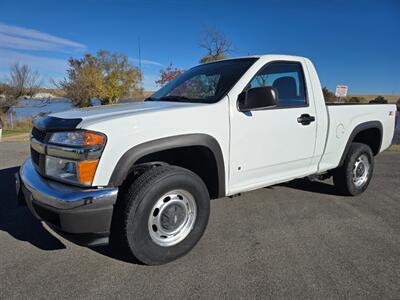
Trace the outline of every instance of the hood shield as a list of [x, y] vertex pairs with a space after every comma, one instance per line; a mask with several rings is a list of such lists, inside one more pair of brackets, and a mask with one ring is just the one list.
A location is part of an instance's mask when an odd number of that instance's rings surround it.
[[49, 116], [45, 116], [43, 117], [39, 117], [35, 119], [33, 123], [36, 128], [42, 131], [46, 131], [71, 130], [76, 129], [79, 124], [82, 120], [82, 118], [78, 118], [68, 119]]

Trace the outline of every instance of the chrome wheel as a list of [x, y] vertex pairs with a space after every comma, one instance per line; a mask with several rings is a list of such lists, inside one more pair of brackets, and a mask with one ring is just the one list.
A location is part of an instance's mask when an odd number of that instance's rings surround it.
[[358, 188], [364, 185], [368, 180], [370, 165], [369, 159], [368, 159], [367, 155], [363, 154], [362, 155], [358, 157], [354, 165], [353, 172], [353, 181], [354, 185]]
[[154, 243], [160, 246], [165, 247], [176, 245], [187, 237], [193, 228], [197, 215], [197, 207], [196, 202], [192, 194], [184, 190], [173, 190], [162, 196], [153, 207], [150, 214], [148, 222], [148, 228], [150, 236]]

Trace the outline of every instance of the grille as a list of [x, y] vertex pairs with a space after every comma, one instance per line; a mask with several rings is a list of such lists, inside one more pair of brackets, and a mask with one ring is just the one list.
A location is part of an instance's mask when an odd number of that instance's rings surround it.
[[[42, 175], [44, 174], [44, 159], [45, 159], [44, 155], [39, 153], [31, 147], [31, 158], [34, 166], [38, 173]], [[45, 142], [46, 138], [46, 132], [42, 131], [35, 127], [34, 126], [31, 133], [33, 138], [34, 138], [40, 142]]]
[[43, 176], [44, 176], [45, 170], [45, 155], [39, 153], [32, 148], [31, 149], [31, 158], [33, 165], [38, 173]]
[[46, 132], [40, 130], [35, 127], [33, 127], [32, 132], [32, 136], [37, 140], [41, 142], [45, 142]]
[[40, 154], [38, 152], [31, 148], [31, 157], [32, 161], [34, 164], [34, 165], [38, 167], [39, 165], [40, 158]]

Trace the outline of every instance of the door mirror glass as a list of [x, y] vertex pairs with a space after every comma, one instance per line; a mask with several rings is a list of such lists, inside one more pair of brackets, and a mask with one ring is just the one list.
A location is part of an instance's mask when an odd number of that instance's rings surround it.
[[267, 108], [273, 107], [277, 105], [276, 92], [274, 88], [266, 86], [261, 87], [257, 87], [249, 89], [239, 94], [237, 103], [238, 111], [245, 112], [253, 110], [261, 110]]

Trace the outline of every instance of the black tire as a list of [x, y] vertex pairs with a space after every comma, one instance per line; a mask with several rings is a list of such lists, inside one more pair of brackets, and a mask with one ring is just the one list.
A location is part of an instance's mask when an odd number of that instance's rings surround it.
[[[345, 195], [354, 196], [358, 195], [364, 192], [367, 188], [372, 177], [374, 166], [374, 157], [371, 149], [368, 145], [360, 143], [352, 143], [345, 159], [342, 166], [338, 168], [333, 171], [333, 181], [335, 186], [339, 191], [341, 193]], [[358, 159], [364, 155], [367, 157], [369, 163], [367, 175], [365, 182], [359, 185], [356, 184], [353, 179], [353, 172], [355, 168], [355, 165]]]
[[[210, 198], [207, 188], [202, 180], [194, 173], [186, 169], [175, 166], [159, 166], [148, 170], [136, 179], [121, 197], [118, 201], [114, 209], [114, 213], [110, 237], [110, 244], [131, 255], [141, 262], [148, 265], [156, 265], [170, 262], [188, 253], [196, 244], [202, 236], [206, 228], [208, 222], [210, 209]], [[148, 222], [155, 205], [163, 195], [169, 192], [179, 189], [189, 192], [195, 200], [197, 216], [194, 221], [192, 228], [184, 239], [175, 245], [167, 246], [161, 246], [155, 243], [150, 234]]]

